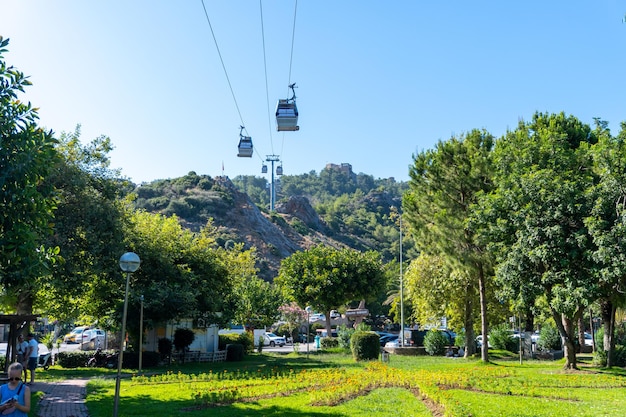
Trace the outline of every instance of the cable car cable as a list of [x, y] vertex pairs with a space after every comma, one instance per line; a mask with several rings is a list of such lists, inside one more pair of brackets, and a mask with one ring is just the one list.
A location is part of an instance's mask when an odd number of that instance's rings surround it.
[[264, 30], [264, 22], [263, 15], [262, 0], [259, 0], [261, 26], [261, 27], [261, 29], [263, 52], [264, 67], [265, 79], [266, 97], [267, 113], [271, 150], [274, 155], [273, 143], [272, 128], [272, 121], [270, 109], [268, 80], [266, 52]]
[[222, 67], [224, 71], [237, 111], [240, 118], [241, 124], [243, 126], [245, 126], [241, 112], [237, 102], [231, 82], [226, 69], [224, 61], [222, 57], [216, 37], [205, 5], [204, 0], [201, 0], [205, 15], [210, 28], [211, 33], [221, 62]]

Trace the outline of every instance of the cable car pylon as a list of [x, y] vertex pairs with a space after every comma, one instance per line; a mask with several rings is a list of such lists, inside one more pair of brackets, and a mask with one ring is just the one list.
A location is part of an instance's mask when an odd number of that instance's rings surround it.
[[[270, 195], [270, 210], [272, 213], [275, 209], [275, 187], [276, 189], [275, 179], [274, 175], [275, 175], [274, 163], [280, 161], [280, 157], [277, 155], [266, 155], [266, 161], [271, 163], [271, 172]], [[282, 175], [282, 165], [280, 165], [281, 170], [280, 174], [276, 173], [278, 175]]]

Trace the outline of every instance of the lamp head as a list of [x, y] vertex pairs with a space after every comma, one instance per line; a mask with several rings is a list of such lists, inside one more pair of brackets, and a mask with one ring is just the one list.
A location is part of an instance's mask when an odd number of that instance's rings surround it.
[[125, 272], [135, 272], [139, 268], [140, 264], [140, 259], [138, 255], [132, 252], [128, 252], [123, 254], [120, 258], [119, 263], [121, 269]]

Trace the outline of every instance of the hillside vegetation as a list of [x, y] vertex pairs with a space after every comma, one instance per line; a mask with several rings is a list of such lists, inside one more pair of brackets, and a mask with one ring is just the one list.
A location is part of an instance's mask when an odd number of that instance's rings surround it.
[[[269, 212], [269, 184], [265, 178], [250, 176], [237, 176], [232, 181], [226, 177], [212, 177], [191, 172], [184, 177], [155, 181], [137, 186], [135, 207], [169, 216], [176, 215], [183, 226], [195, 231], [211, 222], [218, 232], [218, 244], [226, 246], [239, 242], [258, 248], [260, 276], [270, 281], [275, 276], [281, 260], [293, 253], [320, 243], [336, 247], [349, 247], [361, 250], [377, 250], [386, 263], [398, 258], [399, 244], [399, 231], [396, 216], [406, 184], [392, 179], [374, 179], [371, 175], [353, 173], [347, 164], [326, 166], [318, 175], [314, 171], [307, 174], [280, 177], [277, 186], [275, 212]], [[404, 251], [411, 250], [411, 242], [405, 241]]]

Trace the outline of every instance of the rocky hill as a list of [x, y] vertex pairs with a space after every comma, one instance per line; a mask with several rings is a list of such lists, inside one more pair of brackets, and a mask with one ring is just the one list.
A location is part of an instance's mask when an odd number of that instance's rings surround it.
[[[145, 210], [166, 215], [177, 215], [183, 225], [192, 230], [200, 230], [210, 219], [219, 233], [218, 243], [223, 246], [242, 241], [246, 247], [256, 247], [259, 255], [259, 276], [271, 281], [277, 274], [281, 260], [297, 251], [306, 249], [320, 243], [336, 247], [351, 247], [363, 250], [375, 249], [382, 252], [390, 250], [390, 242], [398, 233], [388, 216], [391, 207], [400, 205], [400, 196], [379, 187], [371, 189], [366, 193], [358, 189], [350, 199], [344, 192], [341, 198], [325, 195], [326, 206], [318, 202], [317, 211], [311, 200], [320, 200], [316, 193], [300, 188], [300, 195], [282, 195], [273, 212], [260, 209], [264, 205], [253, 201], [227, 177], [211, 177], [191, 172], [186, 176], [175, 179], [159, 180], [138, 186], [136, 206]], [[325, 219], [320, 216], [320, 211], [324, 213]]]

